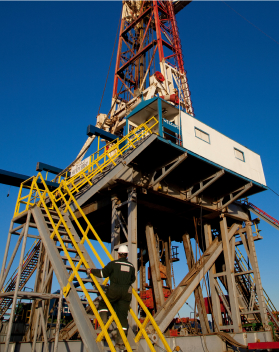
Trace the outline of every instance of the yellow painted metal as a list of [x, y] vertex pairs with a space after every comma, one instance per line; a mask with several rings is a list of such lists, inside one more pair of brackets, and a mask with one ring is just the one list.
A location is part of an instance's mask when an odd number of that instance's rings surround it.
[[[90, 231], [110, 260], [114, 260], [77, 202], [74, 196], [86, 183], [92, 184], [91, 179], [102, 171], [110, 164], [116, 165], [115, 159], [131, 148], [136, 148], [134, 143], [152, 133], [152, 129], [158, 122], [154, 117], [145, 123], [139, 126], [122, 139], [111, 142], [105, 147], [99, 150], [90, 157], [90, 164], [73, 177], [66, 178], [66, 174], [59, 179], [60, 184], [58, 188], [50, 192], [41, 174], [32, 178], [31, 186], [27, 186], [24, 182], [21, 186], [14, 215], [18, 215], [28, 210], [30, 206], [36, 205], [44, 209], [52, 226], [51, 239], [58, 240], [71, 267], [72, 272], [68, 280], [68, 284], [62, 289], [65, 296], [70, 292], [72, 279], [76, 278], [79, 283], [90, 306], [98, 321], [102, 330], [97, 339], [98, 343], [105, 336], [111, 351], [115, 350], [107, 330], [113, 320], [115, 321], [127, 350], [132, 351], [118, 318], [98, 281], [92, 274], [90, 275], [96, 287], [111, 313], [111, 317], [108, 322], [104, 325], [92, 300], [79, 275], [79, 271], [81, 264], [86, 268], [90, 268], [65, 221], [59, 207], [61, 207], [61, 201], [64, 206], [64, 213], [69, 212], [73, 220], [82, 234], [81, 243], [87, 243], [101, 266], [105, 266], [97, 251], [88, 237]], [[147, 317], [143, 325], [139, 320], [131, 308], [130, 312], [139, 329], [139, 332], [136, 338], [137, 343], [140, 339], [142, 335], [145, 338], [151, 351], [156, 352], [148, 335], [144, 329], [149, 321], [158, 335], [167, 351], [172, 352], [170, 348], [152, 316], [134, 289], [131, 291], [139, 304], [145, 312]], [[75, 266], [59, 232], [61, 225], [66, 231], [68, 236], [71, 240], [72, 244], [80, 258], [79, 263]], [[76, 211], [77, 209], [88, 227], [84, 230], [69, 204], [74, 204]], [[49, 211], [51, 209], [55, 210], [59, 218], [58, 222], [55, 224]], [[30, 189], [29, 194], [24, 196], [22, 193], [23, 189]], [[20, 205], [25, 205], [25, 209], [20, 212]], [[109, 278], [105, 278], [103, 285], [107, 284]], [[50, 199], [50, 203], [46, 204], [46, 198]]]

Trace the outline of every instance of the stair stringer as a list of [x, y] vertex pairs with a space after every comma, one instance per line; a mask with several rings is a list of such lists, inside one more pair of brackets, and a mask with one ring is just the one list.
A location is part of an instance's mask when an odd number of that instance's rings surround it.
[[55, 245], [54, 241], [50, 238], [51, 234], [45, 222], [44, 217], [40, 208], [34, 207], [31, 211], [38, 229], [41, 239], [46, 250], [56, 276], [61, 288], [62, 289], [69, 284], [71, 288], [66, 299], [69, 303], [71, 308], [71, 313], [78, 329], [83, 342], [87, 351], [90, 352], [95, 352], [97, 351], [102, 352], [103, 350], [102, 346], [96, 342], [97, 335], [91, 323], [83, 306], [72, 282], [70, 284], [68, 281], [69, 275], [65, 267], [58, 250]]
[[[144, 350], [140, 343], [135, 346], [135, 341], [134, 343], [135, 336], [134, 331], [133, 333], [132, 329], [129, 329], [127, 338], [130, 345], [133, 350], [137, 349], [138, 352], [144, 352]], [[83, 244], [79, 243], [79, 247], [81, 250], [90, 267], [96, 268], [96, 267], [93, 262], [88, 253], [86, 250], [85, 246]], [[81, 240], [80, 239], [68, 215], [67, 214], [63, 215], [63, 216], [65, 220], [68, 224], [72, 224], [71, 232], [73, 236], [77, 242]], [[97, 278], [97, 279], [101, 286], [102, 283], [102, 280]], [[74, 328], [73, 325], [72, 328]]]
[[[82, 194], [75, 196], [77, 203], [81, 206], [90, 198], [105, 186], [110, 180], [123, 171], [127, 170], [127, 166], [131, 162], [145, 149], [153, 142], [157, 139], [157, 134], [152, 134], [147, 138], [137, 147], [120, 162], [114, 167], [103, 177], [95, 184], [88, 188], [84, 193], [80, 192]], [[72, 203], [71, 207], [73, 211], [75, 211], [75, 207]]]

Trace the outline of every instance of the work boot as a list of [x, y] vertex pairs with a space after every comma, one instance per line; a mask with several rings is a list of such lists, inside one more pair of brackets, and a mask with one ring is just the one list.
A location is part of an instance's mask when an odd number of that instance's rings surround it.
[[[108, 318], [108, 312], [106, 311], [101, 311], [103, 312], [99, 312], [100, 318], [102, 319], [104, 326], [107, 322]], [[106, 341], [105, 335], [102, 339], [102, 342], [105, 343]]]
[[99, 313], [101, 319], [102, 319], [104, 326], [106, 324], [108, 319], [107, 320], [108, 316], [108, 312], [107, 311], [103, 311]]
[[[115, 342], [115, 348], [117, 352], [120, 351], [126, 351], [126, 348], [123, 341], [121, 336], [118, 330], [117, 329], [117, 334]], [[127, 330], [123, 330], [126, 336], [127, 336]]]

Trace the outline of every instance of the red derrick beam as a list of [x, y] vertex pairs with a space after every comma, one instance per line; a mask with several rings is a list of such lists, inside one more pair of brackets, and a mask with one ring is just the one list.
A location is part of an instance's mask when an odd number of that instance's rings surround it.
[[[118, 96], [120, 100], [128, 102], [134, 96], [134, 91], [140, 88], [145, 89], [149, 84], [149, 79], [155, 72], [164, 69], [158, 64], [165, 62], [175, 68], [186, 77], [186, 73], [184, 67], [182, 52], [175, 16], [175, 11], [171, 0], [165, 1], [152, 0], [152, 2], [143, 0], [139, 9], [137, 6], [132, 7], [129, 2], [123, 2], [123, 9], [120, 30], [113, 89], [113, 98]], [[184, 98], [182, 101], [188, 112], [192, 113], [192, 108], [190, 98], [190, 94], [186, 78], [181, 78], [179, 85], [179, 90], [183, 92]], [[125, 93], [119, 91], [120, 87], [120, 76], [127, 84]], [[159, 52], [155, 54], [155, 48]]]

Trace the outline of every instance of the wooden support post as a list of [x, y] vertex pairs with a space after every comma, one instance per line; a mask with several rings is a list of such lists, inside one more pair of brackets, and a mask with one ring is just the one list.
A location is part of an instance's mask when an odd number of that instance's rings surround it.
[[[135, 188], [129, 188], [128, 191], [128, 247], [129, 251], [128, 260], [134, 265], [136, 274], [136, 279], [134, 285], [133, 283], [133, 287], [137, 292], [138, 288], [137, 275], [138, 271], [137, 258], [137, 194]], [[134, 296], [132, 297], [131, 308], [138, 317], [138, 304]], [[137, 326], [134, 321], [130, 316], [129, 319], [129, 324], [135, 332], [137, 328]]]
[[112, 196], [111, 200], [112, 204], [112, 208], [111, 225], [111, 254], [114, 259], [117, 259], [117, 253], [115, 250], [115, 246], [120, 244], [120, 227], [117, 218], [117, 207], [116, 209], [117, 200], [118, 200], [116, 196]]
[[[195, 299], [198, 311], [202, 332], [204, 334], [210, 333], [210, 329], [208, 321], [207, 316], [204, 300], [201, 287], [199, 283], [197, 287], [194, 291]], [[188, 233], [187, 233], [182, 236], [182, 238], [185, 252], [189, 271], [191, 270], [195, 263], [194, 256], [190, 240], [190, 237]]]
[[237, 291], [235, 282], [234, 269], [234, 263], [232, 260], [231, 249], [228, 236], [228, 231], [226, 217], [224, 216], [220, 222], [221, 235], [222, 239], [224, 259], [225, 259], [226, 273], [228, 289], [228, 294], [229, 294], [231, 314], [233, 322], [233, 328], [235, 333], [242, 332], [241, 320], [240, 316], [238, 298]]
[[[214, 274], [216, 274], [216, 268], [215, 264], [213, 264], [209, 271], [209, 280], [211, 295], [211, 305], [213, 320], [215, 331], [219, 331], [219, 327], [223, 325], [222, 317], [221, 313], [219, 296], [216, 290], [214, 282], [215, 278], [214, 279]], [[204, 231], [206, 247], [208, 249], [212, 242], [212, 240], [211, 225], [209, 224], [205, 224], [204, 227]], [[210, 297], [207, 298], [210, 299]]]
[[256, 289], [258, 300], [258, 304], [262, 322], [263, 326], [266, 330], [270, 330], [268, 323], [267, 311], [266, 308], [264, 295], [261, 280], [258, 263], [257, 258], [253, 236], [252, 229], [251, 227], [252, 223], [250, 222], [246, 222], [246, 230], [247, 238], [249, 249], [249, 254], [247, 253], [249, 256], [250, 262], [254, 272], [254, 281], [256, 285]]
[[159, 258], [158, 253], [156, 247], [156, 242], [153, 228], [151, 224], [146, 225], [146, 236], [148, 251], [150, 267], [154, 293], [156, 306], [156, 311], [158, 311], [160, 307], [164, 304], [165, 300], [164, 299], [163, 288], [160, 271], [159, 266]]

